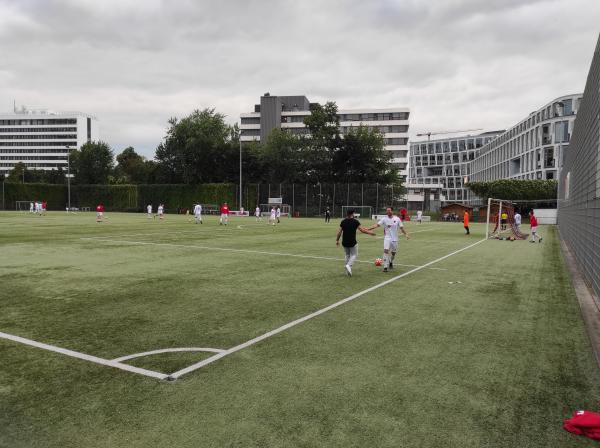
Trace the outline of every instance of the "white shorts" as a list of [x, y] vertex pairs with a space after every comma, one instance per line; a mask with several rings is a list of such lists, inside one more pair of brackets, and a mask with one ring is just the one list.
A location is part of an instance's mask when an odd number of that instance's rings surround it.
[[537, 230], [537, 226], [535, 227], [531, 227], [531, 232], [532, 234], [536, 234]]
[[195, 218], [197, 219], [201, 219], [201, 214], [195, 214]]
[[228, 219], [228, 214], [221, 214], [221, 219]]
[[392, 241], [391, 239], [385, 238], [384, 239], [384, 250], [388, 250], [391, 252], [396, 252], [397, 250], [398, 245], [398, 241]]
[[103, 216], [103, 212], [97, 212], [97, 217], [102, 217]]

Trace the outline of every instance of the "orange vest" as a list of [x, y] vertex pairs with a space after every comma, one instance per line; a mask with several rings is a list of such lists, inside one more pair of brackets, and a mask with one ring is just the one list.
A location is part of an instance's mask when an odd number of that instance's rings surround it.
[[464, 215], [464, 219], [463, 217], [464, 222], [464, 226], [468, 226], [469, 224], [469, 216], [468, 212], [465, 212]]

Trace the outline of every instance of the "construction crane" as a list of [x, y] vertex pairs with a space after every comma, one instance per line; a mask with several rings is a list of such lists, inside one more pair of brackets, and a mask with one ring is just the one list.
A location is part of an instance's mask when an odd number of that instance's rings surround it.
[[478, 131], [482, 130], [480, 127], [479, 129], [459, 130], [450, 131], [438, 132], [428, 132], [415, 134], [418, 136], [426, 136], [428, 137], [428, 141], [430, 141], [432, 135], [440, 135], [457, 133]]

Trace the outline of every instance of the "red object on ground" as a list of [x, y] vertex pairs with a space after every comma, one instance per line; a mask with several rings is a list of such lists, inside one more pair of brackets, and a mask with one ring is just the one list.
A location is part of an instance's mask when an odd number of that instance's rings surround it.
[[587, 411], [575, 411], [570, 419], [564, 420], [563, 427], [566, 430], [572, 433], [585, 436], [594, 439], [600, 439], [600, 414]]

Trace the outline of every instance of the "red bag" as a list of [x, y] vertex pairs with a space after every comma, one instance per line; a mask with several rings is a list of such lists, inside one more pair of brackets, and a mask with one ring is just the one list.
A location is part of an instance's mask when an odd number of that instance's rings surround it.
[[586, 436], [593, 439], [600, 439], [600, 414], [594, 413], [587, 411], [575, 411], [571, 419], [564, 420], [563, 427], [566, 430], [572, 433]]

